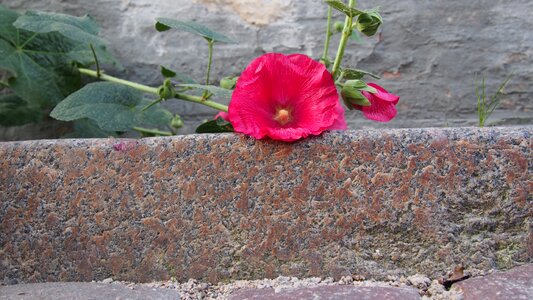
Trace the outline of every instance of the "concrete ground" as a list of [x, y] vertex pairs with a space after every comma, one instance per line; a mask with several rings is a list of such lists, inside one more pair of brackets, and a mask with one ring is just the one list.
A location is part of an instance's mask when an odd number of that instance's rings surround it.
[[0, 300], [15, 299], [19, 300], [26, 299], [157, 299], [230, 299], [234, 300], [255, 299], [378, 299], [461, 299], [467, 300], [482, 299], [533, 299], [533, 264], [529, 264], [504, 272], [496, 272], [489, 275], [468, 279], [453, 283], [450, 290], [445, 289], [446, 282], [440, 281], [443, 285], [439, 288], [436, 280], [431, 283], [423, 276], [410, 276], [403, 285], [401, 279], [396, 282], [382, 283], [371, 281], [347, 281], [335, 282], [324, 280], [319, 280], [314, 283], [312, 279], [297, 280], [286, 277], [281, 277], [275, 280], [269, 280], [261, 281], [262, 285], [255, 281], [243, 281], [215, 286], [190, 282], [176, 285], [165, 283], [141, 284], [114, 282], [110, 279], [103, 282], [81, 283], [77, 282], [67, 283], [43, 283], [0, 286]]

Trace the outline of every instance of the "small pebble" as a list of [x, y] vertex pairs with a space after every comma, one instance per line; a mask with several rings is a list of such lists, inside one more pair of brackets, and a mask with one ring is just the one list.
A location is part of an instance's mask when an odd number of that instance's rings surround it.
[[107, 284], [113, 283], [114, 280], [111, 278], [107, 278], [103, 280], [102, 283]]
[[392, 287], [400, 287], [408, 285], [418, 289], [421, 296], [425, 299], [431, 298], [437, 300], [449, 299], [445, 297], [453, 296], [436, 280], [432, 281], [424, 275], [418, 274], [407, 278], [403, 277], [391, 276], [387, 277], [385, 281], [366, 280], [363, 276], [346, 276], [342, 277], [337, 281], [330, 277], [322, 279], [318, 277], [299, 279], [295, 277], [287, 277], [283, 276], [273, 279], [251, 280], [240, 280], [229, 283], [210, 284], [192, 279], [181, 283], [173, 279], [167, 281], [142, 284], [118, 281], [115, 281], [111, 278], [104, 279], [101, 283], [107, 283], [122, 284], [131, 289], [135, 289], [139, 286], [154, 288], [165, 288], [175, 290], [182, 295], [183, 299], [227, 299], [229, 295], [238, 290], [245, 289], [251, 289], [272, 288], [276, 293], [289, 289], [307, 287], [331, 285], [349, 285], [363, 287], [373, 287], [377, 286]]

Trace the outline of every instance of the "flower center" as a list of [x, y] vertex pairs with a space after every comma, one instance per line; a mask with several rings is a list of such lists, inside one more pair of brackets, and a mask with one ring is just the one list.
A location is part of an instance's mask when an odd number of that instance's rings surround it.
[[274, 121], [275, 119], [279, 124], [284, 125], [285, 125], [291, 121], [292, 121], [292, 116], [290, 110], [286, 109], [277, 109], [276, 113], [274, 117]]

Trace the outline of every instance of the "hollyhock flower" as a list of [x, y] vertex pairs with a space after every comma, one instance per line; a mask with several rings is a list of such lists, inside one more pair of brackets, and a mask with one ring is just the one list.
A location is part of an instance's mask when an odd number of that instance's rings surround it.
[[380, 122], [388, 122], [394, 118], [397, 114], [396, 105], [401, 97], [390, 93], [385, 90], [385, 89], [378, 85], [373, 83], [368, 83], [368, 86], [375, 88], [377, 92], [374, 94], [366, 91], [362, 91], [362, 94], [370, 101], [371, 105], [369, 106], [353, 105], [354, 108], [362, 111], [366, 118]]
[[339, 101], [339, 97], [332, 76], [325, 66], [302, 54], [286, 55], [275, 53], [268, 53], [254, 60], [244, 71], [239, 78], [230, 103], [227, 119], [233, 126], [235, 131], [249, 135], [259, 139], [267, 137], [276, 140], [291, 142], [312, 135], [318, 135], [327, 130], [343, 130], [347, 128], [344, 116], [344, 111]]

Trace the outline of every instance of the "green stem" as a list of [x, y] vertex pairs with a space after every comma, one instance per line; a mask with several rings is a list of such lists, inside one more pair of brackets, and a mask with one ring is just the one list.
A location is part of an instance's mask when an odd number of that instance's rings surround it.
[[153, 106], [163, 101], [163, 99], [161, 98], [158, 99], [145, 106], [141, 111], [143, 111], [143, 112], [147, 110]]
[[[347, 42], [353, 30], [352, 27], [353, 17], [349, 16], [346, 16], [345, 21], [344, 27], [336, 56], [333, 67], [332, 72], [333, 78], [337, 78], [340, 67], [344, 54]], [[355, 7], [356, 1], [354, 0], [349, 0], [349, 7]]]
[[8, 86], [10, 85], [6, 82], [2, 81], [0, 81], [0, 89], [5, 87], [6, 88], [10, 87]]
[[328, 54], [329, 50], [330, 42], [332, 34], [331, 30], [332, 14], [332, 8], [328, 6], [327, 23], [327, 27], [326, 38], [324, 47], [323, 58], [325, 61], [328, 57]]
[[212, 63], [213, 51], [213, 47], [214, 41], [212, 40], [208, 40], [208, 46], [209, 50], [208, 63], [207, 67], [206, 80], [205, 85], [209, 85], [210, 75]]
[[92, 43], [89, 44], [95, 61], [96, 67], [97, 76], [100, 77], [101, 75], [99, 62], [97, 57], [96, 52], [92, 44]]
[[143, 92], [154, 94], [159, 96], [159, 93], [158, 88], [151, 87], [133, 82], [121, 79], [111, 76], [104, 74], [100, 74], [100, 76], [99, 77], [97, 72], [89, 69], [79, 68], [79, 72], [82, 74], [90, 76], [101, 79], [107, 81], [116, 83], [128, 86]]
[[228, 112], [228, 106], [209, 100], [205, 100], [205, 98], [203, 97], [194, 96], [186, 94], [180, 93], [175, 93], [175, 98], [187, 101], [204, 105], [221, 111]]
[[[144, 85], [121, 79], [111, 76], [104, 74], [100, 74], [100, 77], [97, 76], [97, 72], [88, 69], [78, 68], [79, 72], [86, 75], [102, 79], [103, 80], [117, 83], [125, 85], [141, 91], [157, 95], [159, 96], [159, 92], [158, 88], [155, 88]], [[213, 101], [207, 100], [206, 101], [204, 97], [194, 96], [182, 93], [175, 93], [174, 98], [200, 104], [222, 111], [227, 112], [228, 110], [227, 106]]]
[[133, 127], [132, 129], [135, 131], [142, 133], [144, 133], [153, 135], [166, 136], [172, 136], [173, 134], [171, 132], [161, 131], [154, 129], [148, 129], [140, 127]]
[[[209, 85], [211, 68], [212, 64], [213, 48], [214, 41], [208, 39], [208, 50], [209, 48], [208, 62], [206, 74], [206, 78], [205, 85]], [[202, 98], [205, 100], [209, 98], [209, 93], [208, 91], [204, 91]]]

